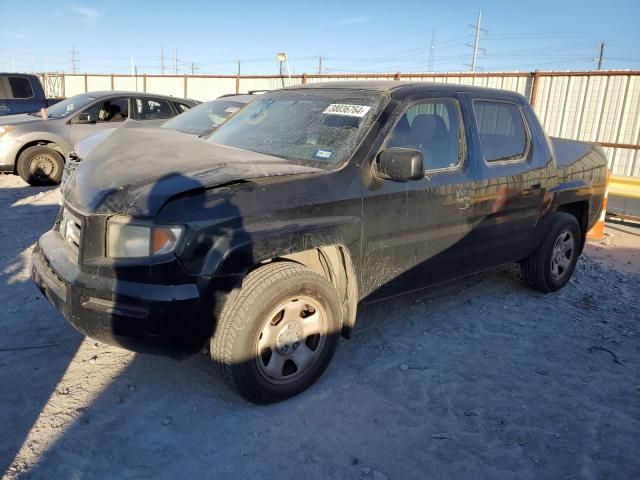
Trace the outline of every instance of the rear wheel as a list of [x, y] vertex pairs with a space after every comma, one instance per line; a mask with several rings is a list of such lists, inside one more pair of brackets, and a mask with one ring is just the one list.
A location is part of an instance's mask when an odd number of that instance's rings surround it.
[[215, 333], [211, 340], [211, 355], [227, 384], [247, 400], [257, 403], [268, 403], [282, 400], [302, 392], [317, 380], [329, 364], [337, 345], [341, 322], [341, 310], [337, 292], [333, 285], [322, 276], [299, 264], [291, 262], [274, 262], [251, 272], [244, 280], [241, 288], [231, 296], [225, 305], [218, 321]]
[[19, 156], [16, 169], [21, 178], [31, 185], [50, 185], [60, 183], [63, 171], [64, 163], [64, 159], [60, 153], [46, 146], [35, 146], [25, 149]]
[[521, 262], [521, 270], [523, 278], [534, 288], [545, 293], [556, 291], [563, 287], [569, 280], [575, 268], [581, 247], [582, 237], [579, 225], [574, 216], [563, 212], [557, 212], [554, 216], [539, 246], [530, 256]]

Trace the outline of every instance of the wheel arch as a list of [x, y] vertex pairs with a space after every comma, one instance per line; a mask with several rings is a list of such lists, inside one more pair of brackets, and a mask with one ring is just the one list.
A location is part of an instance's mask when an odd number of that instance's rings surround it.
[[580, 227], [581, 235], [581, 246], [580, 253], [584, 247], [584, 246], [588, 229], [589, 217], [589, 203], [585, 200], [578, 201], [567, 203], [563, 203], [556, 208], [556, 212], [560, 212], [567, 213], [575, 217]]
[[14, 174], [18, 174], [17, 170], [18, 160], [23, 152], [32, 147], [37, 146], [45, 146], [59, 153], [63, 159], [64, 163], [66, 160], [66, 152], [64, 148], [60, 144], [60, 143], [52, 139], [40, 139], [36, 140], [31, 140], [25, 143], [16, 153], [14, 164]]

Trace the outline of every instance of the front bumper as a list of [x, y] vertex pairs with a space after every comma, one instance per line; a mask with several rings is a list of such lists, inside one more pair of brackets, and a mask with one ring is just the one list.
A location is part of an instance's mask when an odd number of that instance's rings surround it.
[[92, 338], [133, 351], [181, 356], [198, 351], [207, 339], [208, 318], [203, 318], [199, 292], [196, 284], [165, 285], [134, 282], [113, 277], [106, 277], [81, 271], [72, 251], [68, 247], [58, 232], [51, 230], [41, 237], [32, 254], [32, 279], [42, 292], [77, 330]]

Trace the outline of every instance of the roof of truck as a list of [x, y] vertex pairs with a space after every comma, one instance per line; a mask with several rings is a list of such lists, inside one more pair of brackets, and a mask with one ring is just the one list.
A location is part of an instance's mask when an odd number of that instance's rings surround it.
[[329, 88], [334, 89], [357, 90], [363, 90], [389, 93], [393, 92], [414, 90], [452, 92], [450, 91], [472, 93], [476, 94], [497, 93], [507, 94], [511, 96], [521, 96], [519, 93], [511, 91], [453, 83], [420, 82], [389, 80], [361, 80], [357, 81], [345, 81], [321, 82], [288, 87], [285, 89], [322, 89]]

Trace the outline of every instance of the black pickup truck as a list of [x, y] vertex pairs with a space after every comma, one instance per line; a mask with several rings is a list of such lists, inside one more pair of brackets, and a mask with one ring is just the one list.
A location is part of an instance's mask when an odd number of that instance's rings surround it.
[[600, 214], [608, 168], [602, 149], [591, 144], [548, 138], [527, 101], [517, 93], [464, 86], [392, 81], [314, 84], [265, 93], [223, 125], [206, 141], [162, 129], [122, 128], [92, 150], [65, 188], [63, 205], [53, 229], [42, 236], [33, 252], [33, 281], [80, 332], [105, 342], [138, 351], [184, 355], [208, 347], [226, 382], [249, 401], [264, 403], [285, 399], [312, 385], [328, 365], [340, 336], [348, 337], [355, 326], [357, 303], [374, 301], [443, 282], [511, 262], [521, 263], [523, 280], [542, 292], [556, 291], [569, 281], [589, 230]]

